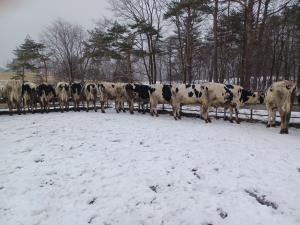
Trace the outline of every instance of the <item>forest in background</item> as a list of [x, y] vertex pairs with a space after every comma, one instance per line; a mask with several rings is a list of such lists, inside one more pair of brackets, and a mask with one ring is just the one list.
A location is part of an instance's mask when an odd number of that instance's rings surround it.
[[255, 90], [265, 90], [272, 82], [285, 79], [295, 81], [300, 88], [300, 9], [299, 2], [294, 0], [176, 0], [110, 0], [111, 8], [115, 13], [115, 17], [110, 19], [104, 18], [99, 21], [92, 30], [85, 30], [82, 26], [58, 19], [41, 32], [41, 40], [34, 40], [28, 35], [22, 44], [14, 50], [14, 58], [7, 67], [16, 72], [16, 77], [24, 80], [24, 74], [29, 71], [35, 73], [46, 81], [50, 74], [55, 76], [59, 80], [73, 81], [98, 80], [129, 82], [168, 83], [176, 82], [189, 83], [195, 83], [207, 81], [236, 84]]

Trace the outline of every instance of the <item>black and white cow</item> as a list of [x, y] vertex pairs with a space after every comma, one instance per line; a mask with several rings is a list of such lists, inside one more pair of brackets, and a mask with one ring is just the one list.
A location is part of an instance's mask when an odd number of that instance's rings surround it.
[[[198, 105], [202, 107], [200, 108], [206, 112], [206, 108], [208, 107], [207, 96], [207, 87], [204, 86], [200, 84], [179, 84], [177, 85], [173, 85], [172, 88], [172, 99], [173, 115], [175, 120], [180, 119], [181, 119], [180, 110], [180, 106], [183, 105]], [[204, 117], [207, 115], [202, 113], [202, 117], [204, 115], [203, 119], [207, 122], [209, 122], [209, 121], [208, 117]]]
[[97, 112], [96, 101], [98, 92], [97, 89], [97, 85], [94, 83], [89, 82], [85, 84], [84, 89], [84, 95], [87, 105], [86, 110], [88, 113], [89, 109], [89, 103], [90, 101], [93, 102], [94, 107], [94, 111]]
[[171, 104], [172, 100], [172, 85], [160, 84], [152, 84], [154, 85], [150, 85], [149, 94], [150, 92], [150, 113], [153, 117], [154, 115], [154, 114], [158, 117], [157, 109], [157, 105], [160, 104]]
[[233, 92], [234, 87], [233, 85], [229, 85], [218, 83], [206, 83], [202, 85], [205, 86], [207, 90], [207, 99], [208, 107], [202, 109], [202, 117], [206, 119], [206, 120], [210, 122], [211, 121], [209, 117], [209, 108], [212, 107], [218, 108], [219, 107], [229, 108], [237, 103], [238, 103], [239, 95], [238, 97], [234, 91]]
[[125, 99], [126, 101], [126, 96], [125, 83], [120, 83], [104, 82], [100, 82], [102, 83], [98, 83], [98, 87], [100, 98], [101, 108], [101, 112], [104, 113], [105, 113], [104, 106], [109, 100], [114, 100], [115, 102], [115, 108], [117, 113], [119, 113], [122, 109], [124, 113], [125, 112], [124, 105]]
[[28, 113], [30, 110], [33, 114], [34, 112], [34, 108], [36, 111], [37, 107], [38, 97], [37, 89], [37, 85], [31, 82], [25, 82], [22, 86], [22, 90], [23, 108], [25, 114], [26, 105], [28, 109]]
[[141, 105], [143, 114], [145, 114], [145, 112], [144, 105], [149, 103], [149, 97], [150, 99], [149, 92], [150, 88], [148, 85], [138, 84], [132, 84], [130, 83], [125, 85], [126, 95], [131, 115], [132, 114], [133, 114], [134, 103], [136, 102], [140, 104], [138, 105]]
[[[264, 100], [264, 93], [260, 92], [253, 92], [249, 90], [244, 89], [242, 86], [238, 85], [229, 85], [233, 88], [230, 89], [233, 94], [233, 98], [229, 107], [230, 111], [230, 122], [233, 122], [232, 118], [233, 110], [235, 111], [235, 115], [236, 117], [235, 119], [237, 123], [240, 123], [238, 115], [239, 109], [244, 106], [247, 105], [263, 104]], [[224, 117], [226, 120], [226, 106], [224, 109]]]
[[50, 102], [52, 102], [54, 110], [55, 108], [55, 103], [56, 95], [54, 87], [52, 85], [45, 83], [43, 83], [37, 86], [38, 101], [39, 100], [42, 112], [49, 112], [50, 108]]
[[80, 101], [83, 101], [83, 87], [81, 83], [79, 82], [74, 82], [73, 84], [72, 82], [71, 89], [71, 96], [74, 103], [74, 110], [76, 111], [80, 111]]

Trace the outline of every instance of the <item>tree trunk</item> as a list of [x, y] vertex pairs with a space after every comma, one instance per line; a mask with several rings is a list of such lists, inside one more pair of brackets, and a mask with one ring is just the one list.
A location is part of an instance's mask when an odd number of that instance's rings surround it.
[[214, 43], [214, 49], [213, 66], [213, 72], [214, 82], [218, 82], [218, 0], [214, 0], [214, 6], [213, 21], [213, 25]]

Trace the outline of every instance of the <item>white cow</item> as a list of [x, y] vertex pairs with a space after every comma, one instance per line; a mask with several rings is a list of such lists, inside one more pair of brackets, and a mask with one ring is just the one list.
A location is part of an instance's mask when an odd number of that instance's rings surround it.
[[59, 105], [62, 113], [63, 113], [65, 109], [67, 112], [69, 108], [69, 102], [70, 94], [70, 87], [69, 83], [65, 82], [58, 82], [55, 89], [57, 97], [58, 97]]
[[94, 111], [97, 112], [96, 101], [98, 92], [97, 89], [97, 85], [94, 83], [89, 82], [85, 84], [84, 89], [84, 96], [87, 103], [87, 107], [86, 110], [88, 113], [89, 109], [89, 102], [92, 101], [94, 106]]
[[276, 82], [271, 85], [267, 91], [265, 99], [266, 106], [268, 113], [268, 122], [267, 127], [274, 126], [275, 126], [276, 112], [276, 110], [278, 110], [281, 118], [281, 128], [280, 133], [283, 134], [288, 134], [288, 124], [290, 119], [291, 111], [293, 106], [294, 98], [296, 90], [296, 84], [291, 81], [286, 80], [282, 81]]
[[22, 92], [22, 82], [19, 80], [12, 80], [8, 81], [4, 89], [4, 95], [7, 99], [10, 115], [12, 115], [13, 109], [16, 108], [19, 115], [21, 112]]

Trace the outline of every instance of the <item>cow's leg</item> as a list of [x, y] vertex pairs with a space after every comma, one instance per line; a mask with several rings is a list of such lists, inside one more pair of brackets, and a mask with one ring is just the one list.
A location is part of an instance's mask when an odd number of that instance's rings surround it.
[[238, 124], [240, 124], [240, 121], [238, 115], [239, 113], [238, 108], [235, 108], [236, 122]]
[[93, 101], [94, 107], [94, 111], [97, 112], [96, 99], [95, 97]]
[[45, 110], [47, 114], [49, 111], [48, 112], [49, 108], [49, 100], [45, 100]]
[[204, 104], [201, 108], [201, 112], [199, 113], [201, 113], [201, 117], [205, 120], [206, 123], [211, 122], [211, 118], [210, 120], [208, 112], [209, 110], [209, 106], [205, 105]]
[[179, 112], [180, 108], [180, 104], [176, 104], [178, 103], [174, 104], [173, 109], [173, 115], [175, 120], [180, 119], [181, 119]]
[[268, 119], [267, 126], [265, 127], [269, 128], [271, 126], [272, 122], [272, 109], [271, 108], [267, 108], [268, 114]]
[[122, 108], [123, 112], [126, 112], [125, 107], [125, 105], [124, 107], [125, 103], [123, 99], [122, 102]]
[[182, 120], [181, 119], [181, 117], [180, 106], [177, 108], [177, 115], [178, 119]]
[[45, 99], [41, 100], [43, 101], [42, 105], [43, 109], [43, 112], [46, 112], [46, 106]]
[[154, 112], [157, 118], [158, 116], [159, 118], [159, 115], [157, 111], [157, 108], [158, 102], [155, 102], [154, 107]]
[[271, 124], [272, 127], [276, 127], [276, 109], [272, 109], [274, 110], [271, 109]]
[[150, 98], [150, 115], [153, 116], [154, 116], [154, 103]]
[[177, 119], [177, 111], [176, 113], [177, 109], [177, 107], [175, 104], [173, 107], [173, 116], [176, 121]]
[[76, 100], [76, 107], [78, 112], [80, 112], [80, 99]]
[[26, 114], [26, 102], [24, 98], [22, 98], [21, 102], [22, 100], [22, 107], [23, 111], [22, 109], [23, 114]]
[[8, 99], [8, 103], [9, 115], [12, 116], [13, 114], [12, 105], [10, 101]]
[[86, 108], [86, 112], [90, 111], [89, 110], [89, 100], [86, 100], [87, 107]]
[[233, 109], [231, 105], [229, 108], [230, 112], [230, 116], [229, 120], [232, 124], [233, 122]]
[[29, 100], [29, 104], [27, 105], [28, 111], [28, 112], [32, 112], [33, 110], [33, 104], [31, 100]]
[[21, 106], [21, 102], [19, 101], [17, 101], [16, 105], [17, 107], [18, 115], [21, 115], [21, 110], [22, 112]]
[[59, 100], [59, 105], [61, 113], [65, 112], [64, 111], [63, 108], [63, 102], [60, 98]]
[[104, 104], [105, 106], [105, 101], [102, 101], [100, 102], [101, 106], [101, 112], [104, 113], [105, 113]]
[[133, 107], [134, 109], [134, 104], [133, 100], [129, 100], [131, 101], [128, 101], [130, 112], [130, 114], [134, 114]]
[[278, 112], [280, 113], [281, 121], [281, 125], [280, 134], [287, 134], [288, 132], [286, 124], [286, 118], [287, 120], [286, 116], [287, 118], [286, 112], [284, 112], [281, 110]]
[[[56, 100], [52, 99], [53, 110], [55, 111], [55, 101]], [[50, 104], [48, 100], [48, 103], [49, 105], [48, 106], [50, 110]]]
[[141, 105], [142, 110], [142, 114], [145, 114], [145, 104], [143, 102]]
[[119, 101], [115, 100], [115, 109], [118, 114], [120, 111]]
[[286, 134], [288, 134], [288, 115], [289, 117], [288, 112], [283, 112], [283, 123], [282, 124], [283, 128], [283, 132]]

